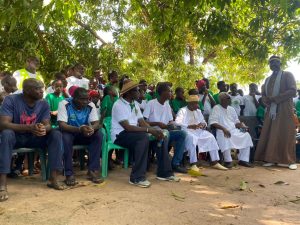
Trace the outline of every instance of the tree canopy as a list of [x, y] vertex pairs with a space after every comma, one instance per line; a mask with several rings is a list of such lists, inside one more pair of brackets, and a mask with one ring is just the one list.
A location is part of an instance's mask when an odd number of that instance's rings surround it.
[[[300, 0], [202, 0], [51, 0], [38, 1], [26, 0], [0, 0], [0, 70], [16, 70], [23, 66], [25, 59], [28, 55], [37, 55], [42, 61], [41, 71], [47, 80], [51, 79], [53, 72], [60, 70], [63, 66], [77, 62], [82, 62], [87, 68], [87, 75], [91, 75], [93, 70], [100, 68], [106, 73], [111, 70], [116, 70], [123, 74], [127, 74], [137, 80], [143, 78], [151, 82], [166, 80], [171, 81], [177, 86], [191, 87], [195, 80], [207, 75], [211, 76], [212, 82], [222, 79], [243, 84], [262, 81], [266, 70], [268, 57], [272, 54], [282, 55], [284, 63], [291, 59], [300, 59]], [[109, 31], [113, 33], [114, 43], [106, 43], [97, 31]]]

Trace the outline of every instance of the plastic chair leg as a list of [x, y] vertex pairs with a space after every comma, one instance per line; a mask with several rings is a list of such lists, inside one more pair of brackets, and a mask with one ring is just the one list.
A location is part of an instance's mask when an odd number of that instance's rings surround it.
[[129, 154], [129, 150], [128, 149], [124, 149], [124, 168], [127, 169], [128, 167]]
[[84, 162], [85, 149], [81, 149], [79, 150], [80, 164], [80, 169], [81, 171], [85, 169]]
[[28, 155], [28, 162], [29, 176], [32, 176], [33, 175], [34, 163], [34, 152], [30, 152], [26, 155]]
[[105, 178], [107, 177], [108, 171], [108, 150], [106, 147], [104, 150], [103, 148], [102, 155], [102, 177]]

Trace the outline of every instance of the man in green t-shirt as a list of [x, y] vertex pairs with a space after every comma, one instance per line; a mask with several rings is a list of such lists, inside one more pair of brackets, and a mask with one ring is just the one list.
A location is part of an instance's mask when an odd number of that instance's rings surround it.
[[175, 91], [175, 95], [176, 95], [174, 99], [170, 101], [170, 105], [173, 110], [173, 111], [176, 115], [179, 110], [187, 105], [187, 102], [185, 100], [184, 93], [184, 89], [181, 87], [177, 87]]
[[51, 120], [51, 124], [52, 128], [54, 128], [58, 127], [57, 116], [58, 110], [58, 106], [60, 102], [64, 99], [64, 95], [63, 97], [62, 93], [64, 87], [63, 86], [63, 82], [60, 80], [54, 80], [52, 84], [54, 92], [49, 94], [45, 97], [45, 99], [48, 103], [50, 107]]
[[228, 91], [227, 86], [225, 82], [226, 81], [218, 81], [217, 84], [217, 88], [219, 89], [219, 93], [213, 95], [214, 101], [215, 99], [216, 104], [220, 104], [219, 98], [219, 94], [222, 92], [226, 92]]
[[114, 87], [115, 90], [117, 94], [117, 96], [119, 96], [119, 92], [120, 92], [118, 85], [119, 81], [119, 77], [117, 72], [116, 71], [112, 71], [108, 74], [108, 78], [109, 82], [106, 86], [107, 88], [107, 86], [111, 86]]
[[145, 93], [144, 95], [145, 99], [147, 102], [153, 99], [153, 98], [149, 92], [147, 92], [148, 87], [147, 82], [147, 81], [143, 79], [144, 80], [140, 80], [139, 85], [140, 85], [139, 88]]

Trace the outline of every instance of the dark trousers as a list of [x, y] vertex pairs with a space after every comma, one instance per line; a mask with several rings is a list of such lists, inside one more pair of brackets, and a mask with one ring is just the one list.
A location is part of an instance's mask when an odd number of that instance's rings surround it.
[[62, 163], [63, 148], [62, 145], [62, 135], [60, 131], [56, 130], [52, 130], [46, 135], [41, 137], [35, 136], [29, 133], [23, 134], [14, 132], [13, 130], [5, 129], [0, 134], [1, 138], [0, 149], [0, 174], [6, 174], [10, 173], [10, 169], [12, 153], [12, 150], [18, 148], [39, 148], [44, 150], [48, 149], [48, 162], [50, 170], [60, 170], [63, 168]]
[[132, 169], [130, 177], [131, 182], [138, 182], [146, 179], [147, 160], [148, 156], [149, 141], [149, 137], [147, 133], [141, 132], [130, 132], [122, 131], [117, 137], [114, 143], [121, 146], [129, 149], [129, 150], [133, 155], [134, 160], [133, 161]]
[[161, 144], [161, 146], [159, 146], [158, 147], [159, 141], [155, 141], [151, 142], [151, 148], [155, 151], [157, 159], [157, 176], [167, 178], [165, 177], [173, 176], [174, 174], [172, 170], [171, 162], [169, 154], [168, 145], [168, 137], [165, 137], [165, 138]]
[[81, 134], [65, 132], [62, 132], [62, 136], [64, 149], [64, 160], [65, 174], [66, 176], [70, 176], [74, 174], [73, 169], [73, 162], [72, 158], [73, 154], [73, 145], [88, 145], [89, 158], [89, 162], [88, 169], [91, 171], [99, 171], [100, 167], [100, 158], [102, 146], [102, 142], [103, 134], [98, 131], [89, 137], [86, 137]]
[[172, 160], [172, 164], [173, 166], [177, 166], [181, 164], [183, 157], [185, 144], [186, 132], [182, 130], [171, 130], [173, 131], [169, 131], [168, 138], [168, 142], [169, 144], [174, 142], [175, 144], [175, 148], [174, 155]]

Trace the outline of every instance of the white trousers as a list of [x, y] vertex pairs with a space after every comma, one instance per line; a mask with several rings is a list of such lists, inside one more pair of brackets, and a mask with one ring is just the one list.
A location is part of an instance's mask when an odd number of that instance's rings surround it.
[[[193, 164], [191, 163], [196, 163], [198, 161], [197, 156], [196, 148], [195, 147], [193, 151], [188, 151], [190, 159], [190, 163]], [[213, 151], [209, 151], [210, 157], [212, 162], [214, 161], [218, 161], [220, 160], [219, 155], [217, 150], [211, 150]]]
[[[250, 147], [246, 147], [246, 148], [239, 149], [238, 160], [241, 161], [249, 162], [250, 152]], [[232, 162], [231, 151], [231, 149], [223, 151], [224, 161], [225, 162]]]

